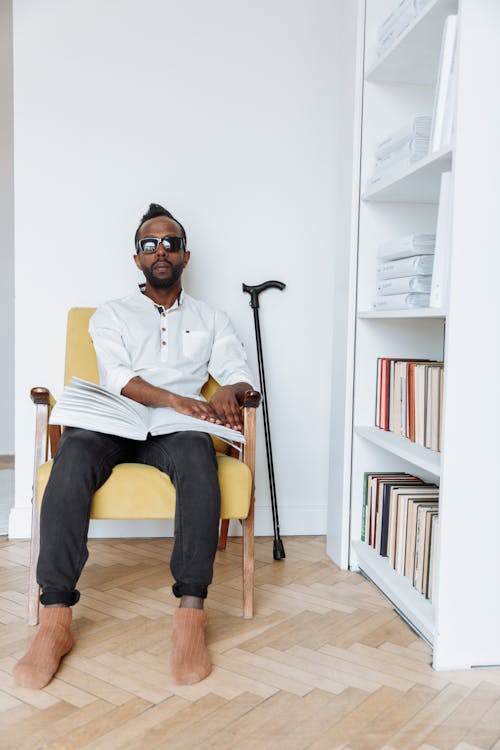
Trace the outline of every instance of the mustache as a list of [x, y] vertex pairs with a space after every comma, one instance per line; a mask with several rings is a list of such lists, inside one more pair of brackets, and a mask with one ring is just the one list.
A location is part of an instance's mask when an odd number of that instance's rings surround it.
[[152, 264], [151, 268], [153, 268], [160, 263], [163, 264], [165, 264], [171, 267], [173, 267], [173, 264], [169, 261], [165, 259], [166, 260], [157, 260], [156, 262]]

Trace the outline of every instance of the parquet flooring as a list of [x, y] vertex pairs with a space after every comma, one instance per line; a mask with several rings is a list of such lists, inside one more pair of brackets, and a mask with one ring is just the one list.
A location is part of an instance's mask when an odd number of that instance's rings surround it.
[[142, 749], [278, 750], [468, 750], [500, 748], [500, 669], [445, 673], [432, 671], [430, 648], [409, 629], [378, 591], [358, 574], [340, 571], [326, 556], [324, 537], [285, 538], [286, 559], [276, 563], [272, 558], [272, 539], [256, 539], [256, 616], [251, 622], [241, 619], [241, 539], [230, 539], [226, 552], [218, 553], [214, 579], [207, 605], [209, 621], [207, 636], [214, 665], [213, 673], [201, 684], [173, 688], [166, 677], [172, 614], [175, 607], [168, 564], [172, 540], [156, 539], [91, 540], [91, 555], [80, 582], [81, 602], [73, 609], [76, 644], [53, 681], [41, 692], [15, 687], [11, 674], [15, 661], [26, 651], [35, 631], [25, 624], [28, 542], [0, 540], [0, 746], [1, 750]]

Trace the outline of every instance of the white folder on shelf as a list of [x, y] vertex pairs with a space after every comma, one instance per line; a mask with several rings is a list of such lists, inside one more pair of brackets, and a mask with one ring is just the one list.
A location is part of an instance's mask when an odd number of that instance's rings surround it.
[[433, 270], [434, 256], [430, 255], [421, 255], [387, 262], [377, 265], [376, 272], [377, 281], [408, 276], [425, 275], [431, 274]]
[[424, 307], [428, 307], [430, 295], [428, 294], [411, 292], [411, 293], [382, 296], [377, 296], [373, 303], [373, 308], [377, 310], [407, 309]]
[[380, 244], [377, 250], [377, 256], [379, 260], [384, 262], [419, 255], [431, 255], [434, 253], [435, 239], [435, 234], [427, 233], [416, 233], [402, 236]]
[[411, 292], [417, 292], [429, 294], [431, 290], [431, 285], [432, 275], [418, 275], [416, 276], [410, 276], [399, 278], [384, 279], [377, 282], [376, 289], [377, 294], [382, 296], [400, 294]]

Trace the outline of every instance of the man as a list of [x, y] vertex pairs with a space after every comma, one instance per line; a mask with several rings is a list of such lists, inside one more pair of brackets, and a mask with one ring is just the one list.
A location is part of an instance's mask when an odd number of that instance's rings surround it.
[[[212, 575], [218, 536], [220, 499], [215, 452], [209, 434], [191, 431], [156, 436], [138, 441], [77, 428], [64, 429], [43, 499], [40, 523], [40, 552], [36, 576], [41, 589], [40, 627], [30, 649], [13, 670], [17, 684], [38, 689], [49, 683], [73, 643], [71, 632], [71, 607], [80, 599], [76, 585], [88, 556], [87, 541], [91, 498], [119, 462], [136, 462], [152, 465], [168, 474], [176, 488], [175, 542], [170, 563], [175, 583], [172, 590], [181, 603], [174, 616], [169, 669], [172, 682], [187, 685], [208, 676], [211, 666], [203, 635], [207, 616], [203, 608]], [[89, 330], [96, 350], [101, 386], [151, 407], [170, 407], [181, 413], [237, 429], [242, 429], [239, 403], [252, 380], [243, 350], [226, 315], [187, 295], [181, 287], [181, 276], [190, 259], [184, 227], [163, 207], [152, 203], [136, 231], [134, 261], [147, 280], [133, 295], [101, 305], [91, 318]], [[208, 404], [200, 398], [200, 390], [210, 373], [221, 385]]]

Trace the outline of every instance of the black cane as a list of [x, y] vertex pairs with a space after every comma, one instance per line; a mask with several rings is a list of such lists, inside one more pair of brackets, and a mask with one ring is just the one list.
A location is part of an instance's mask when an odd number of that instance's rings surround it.
[[274, 532], [273, 556], [276, 561], [285, 558], [285, 551], [280, 535], [275, 481], [268, 410], [262, 347], [259, 318], [259, 294], [269, 288], [276, 288], [282, 291], [286, 286], [283, 282], [271, 280], [258, 285], [252, 286], [242, 283], [242, 290], [250, 294], [250, 305], [253, 309], [256, 339], [258, 365], [263, 409], [264, 428], [267, 459]]

